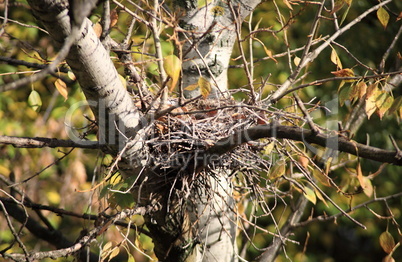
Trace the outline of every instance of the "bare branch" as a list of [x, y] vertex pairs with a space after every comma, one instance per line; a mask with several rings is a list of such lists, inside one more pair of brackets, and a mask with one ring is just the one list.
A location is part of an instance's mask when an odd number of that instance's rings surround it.
[[53, 138], [35, 137], [34, 138], [28, 137], [1, 136], [0, 137], [0, 144], [12, 145], [17, 148], [36, 148], [51, 147], [49, 148], [66, 147], [82, 148], [93, 149], [100, 149], [101, 147], [97, 141], [83, 141], [77, 142], [70, 140], [65, 140]]
[[[28, 218], [27, 228], [38, 237], [56, 245], [60, 249], [43, 252], [37, 252], [31, 253], [27, 256], [22, 254], [1, 254], [3, 257], [21, 261], [30, 260], [40, 260], [46, 258], [53, 258], [64, 257], [79, 252], [84, 256], [86, 255], [85, 247], [91, 243], [91, 241], [101, 234], [112, 224], [114, 224], [118, 221], [137, 214], [143, 215], [153, 210], [152, 208], [142, 207], [136, 207], [136, 208], [124, 210], [109, 218], [104, 220], [101, 224], [90, 231], [77, 241], [72, 243], [62, 237], [58, 231], [58, 236], [62, 241], [56, 241], [55, 236], [55, 232], [50, 232], [39, 225], [32, 218]], [[18, 213], [18, 208], [12, 205], [6, 205], [7, 210], [13, 210], [13, 217], [18, 220], [26, 217], [19, 212]], [[92, 254], [90, 261], [99, 261], [96, 255]], [[20, 215], [20, 217], [16, 216]]]
[[[401, 198], [402, 196], [402, 192], [400, 192], [395, 194], [383, 197], [375, 198], [345, 210], [345, 212], [349, 213], [361, 208], [367, 208], [367, 206], [373, 203], [380, 202], [382, 201], [385, 202], [391, 199]], [[313, 218], [310, 218], [307, 220], [293, 225], [294, 228], [299, 227], [304, 227], [314, 222], [321, 221], [330, 221], [334, 220], [339, 217], [343, 216], [343, 213], [337, 213], [337, 214], [329, 216], [325, 215], [321, 215]]]
[[245, 130], [239, 131], [228, 137], [220, 140], [214, 145], [206, 151], [207, 157], [216, 154], [221, 155], [230, 151], [237, 146], [247, 142], [263, 138], [273, 137], [278, 138], [284, 138], [303, 142], [308, 144], [313, 143], [328, 148], [349, 153], [364, 158], [381, 162], [402, 166], [402, 159], [398, 159], [396, 151], [391, 151], [369, 146], [355, 142], [337, 134], [326, 134], [320, 133], [315, 135], [313, 131], [297, 127], [278, 125], [274, 123], [270, 125], [261, 125], [251, 128]]
[[[332, 43], [331, 42], [354, 26], [371, 13], [377, 10], [381, 7], [393, 1], [391, 0], [386, 0], [376, 5], [369, 9], [364, 12], [348, 24], [341, 28], [337, 31], [326, 41], [314, 50], [308, 53], [304, 52], [300, 63], [298, 67], [294, 72], [281, 86], [275, 93], [270, 96], [270, 103], [274, 103], [278, 101], [279, 97], [283, 97], [283, 95], [289, 88], [294, 82], [301, 69], [308, 65], [311, 62], [328, 46]], [[310, 37], [306, 46], [305, 50], [311, 45], [312, 35]], [[314, 25], [312, 29], [315, 29]], [[311, 31], [315, 32], [314, 30]]]

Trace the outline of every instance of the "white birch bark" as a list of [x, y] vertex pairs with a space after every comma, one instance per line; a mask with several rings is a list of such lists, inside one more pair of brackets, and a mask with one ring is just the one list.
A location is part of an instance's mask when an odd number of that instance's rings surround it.
[[[212, 90], [208, 98], [217, 98], [228, 97], [228, 68], [234, 44], [236, 40], [236, 22], [241, 21], [252, 12], [260, 0], [238, 1], [220, 1], [214, 0], [209, 2], [206, 6], [199, 8], [196, 1], [177, 1], [178, 5], [186, 11], [186, 15], [182, 19], [180, 26], [188, 31], [181, 36], [185, 43], [183, 48], [184, 62], [182, 66], [183, 72], [183, 87], [196, 84], [201, 76], [210, 82]], [[230, 182], [226, 172], [221, 172], [217, 178], [210, 178], [210, 183], [214, 195], [206, 195], [205, 191], [201, 192], [194, 192], [194, 196], [201, 195], [196, 204], [189, 203], [192, 224], [196, 225], [196, 231], [201, 242], [197, 247], [189, 261], [203, 261], [207, 262], [214, 261], [238, 261], [236, 241], [236, 232], [237, 228], [236, 217], [233, 212], [234, 204], [231, 194]], [[185, 97], [192, 98], [200, 95], [200, 88], [193, 90], [184, 90]]]
[[[234, 44], [236, 41], [236, 28], [235, 23], [242, 20], [251, 13], [261, 1], [257, 0], [240, 1], [236, 0], [232, 1], [227, 1], [215, 0], [213, 1], [204, 1], [209, 3], [202, 8], [198, 8], [197, 1], [177, 1], [178, 5], [186, 10], [186, 14], [181, 21], [180, 27], [188, 31], [181, 36], [185, 43], [183, 49], [184, 56], [183, 71], [183, 88], [195, 84], [201, 76], [208, 80], [211, 84], [212, 90], [209, 97], [214, 98], [227, 96], [228, 84], [228, 68]], [[200, 89], [190, 90], [184, 90], [185, 97], [197, 97], [200, 93]]]
[[[127, 138], [135, 136], [140, 120], [140, 116], [133, 103], [132, 99], [120, 80], [117, 72], [110, 58], [109, 54], [103, 47], [100, 41], [92, 29], [92, 22], [88, 19], [84, 19], [78, 38], [71, 48], [69, 54], [66, 59], [68, 64], [73, 71], [98, 122], [99, 130], [99, 138], [101, 143], [107, 144], [112, 151], [116, 152], [124, 146]], [[61, 46], [65, 38], [71, 33], [70, 17], [68, 16], [67, 1], [60, 1], [45, 0], [41, 1], [28, 1], [32, 8], [33, 13], [37, 19], [41, 21], [53, 40]]]

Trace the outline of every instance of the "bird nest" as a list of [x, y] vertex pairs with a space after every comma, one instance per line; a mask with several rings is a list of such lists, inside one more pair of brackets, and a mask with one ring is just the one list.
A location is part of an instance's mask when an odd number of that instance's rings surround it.
[[205, 153], [210, 147], [233, 134], [237, 131], [244, 130], [259, 124], [268, 124], [269, 116], [265, 110], [252, 108], [244, 104], [240, 104], [232, 100], [198, 100], [183, 107], [177, 108], [154, 122], [153, 131], [147, 142], [152, 157], [151, 165], [156, 167], [166, 175], [171, 174], [187, 176], [196, 173], [206, 173], [210, 175], [218, 170], [225, 169], [234, 172], [243, 171], [252, 172], [267, 171], [271, 165], [270, 161], [261, 157], [261, 151], [271, 140], [259, 141], [253, 141], [237, 146], [225, 154], [206, 157]]

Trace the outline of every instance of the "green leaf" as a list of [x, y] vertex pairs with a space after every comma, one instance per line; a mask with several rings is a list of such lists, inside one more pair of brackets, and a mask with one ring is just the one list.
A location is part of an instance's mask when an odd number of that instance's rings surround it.
[[110, 204], [115, 205], [117, 205], [122, 208], [130, 208], [134, 206], [134, 202], [135, 202], [133, 195], [130, 193], [123, 193], [115, 192], [110, 198], [109, 200]]
[[389, 15], [387, 11], [382, 7], [380, 7], [377, 11], [377, 16], [380, 22], [384, 28], [384, 29], [386, 28], [389, 21], [390, 16]]
[[402, 96], [400, 96], [395, 99], [394, 100], [392, 105], [388, 111], [388, 114], [392, 114], [396, 111], [400, 109], [402, 106]]
[[28, 98], [28, 104], [34, 111], [39, 112], [42, 105], [42, 101], [40, 95], [37, 91], [33, 90], [32, 90]]
[[382, 118], [386, 112], [390, 109], [394, 101], [393, 97], [391, 96], [387, 93], [382, 93], [379, 98], [376, 102], [376, 105], [378, 109], [377, 112], [377, 113], [379, 116], [381, 120]]
[[341, 89], [339, 93], [339, 102], [342, 107], [347, 99], [348, 100], [350, 96], [351, 91], [351, 87], [350, 86], [346, 86], [342, 88]]
[[212, 0], [197, 0], [197, 6], [199, 9], [202, 8], [212, 2]]
[[276, 162], [276, 163], [270, 171], [269, 178], [270, 179], [275, 179], [281, 177], [284, 173], [285, 175], [286, 167], [286, 162], [284, 160], [280, 160]]

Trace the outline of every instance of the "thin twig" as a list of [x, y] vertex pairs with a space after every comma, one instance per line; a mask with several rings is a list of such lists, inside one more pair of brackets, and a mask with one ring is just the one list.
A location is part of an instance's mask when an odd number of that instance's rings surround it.
[[49, 65], [38, 73], [28, 77], [22, 78], [8, 84], [4, 85], [0, 88], [0, 92], [2, 92], [10, 90], [15, 89], [21, 86], [38, 81], [45, 77], [50, 73], [52, 73], [56, 71], [58, 64], [62, 62], [67, 56], [69, 52], [70, 48], [75, 42], [80, 32], [80, 26], [73, 26], [71, 30], [71, 34], [65, 39], [64, 43], [57, 56]]
[[314, 134], [320, 133], [319, 132], [319, 130], [316, 125], [313, 121], [312, 118], [305, 107], [303, 103], [297, 94], [294, 94], [293, 97], [294, 97], [296, 102], [298, 106], [302, 112], [307, 121], [307, 122], [309, 125]]
[[95, 141], [85, 141], [77, 142], [70, 140], [65, 140], [53, 138], [35, 137], [24, 137], [4, 136], [0, 136], [0, 144], [11, 145], [17, 148], [39, 148], [48, 147], [52, 148], [63, 147], [84, 148], [91, 149], [97, 149], [101, 148], [99, 142]]
[[385, 52], [381, 60], [379, 70], [381, 72], [383, 72], [385, 67], [385, 62], [388, 57], [390, 54], [392, 50], [395, 46], [399, 38], [402, 33], [402, 25], [401, 25], [398, 31], [393, 40], [388, 48]]
[[[310, 63], [327, 47], [338, 37], [347, 31], [352, 27], [358, 23], [364, 18], [381, 7], [391, 2], [393, 0], [386, 0], [368, 9], [352, 21], [337, 31], [326, 41], [318, 47], [313, 51], [308, 53], [304, 50], [300, 63], [292, 75], [283, 83], [281, 87], [272, 94], [269, 98], [269, 104], [274, 103], [279, 100], [279, 97], [283, 97], [283, 95], [289, 88], [294, 82], [301, 69], [308, 65]], [[309, 35], [309, 39], [306, 45], [305, 50], [309, 50], [311, 46], [312, 42], [313, 35]], [[324, 0], [321, 5], [314, 21], [317, 23], [319, 22], [318, 16], [322, 10]], [[314, 33], [318, 26], [313, 24], [311, 31], [311, 33]]]
[[256, 96], [254, 89], [252, 75], [248, 66], [247, 65], [247, 61], [243, 47], [241, 41], [240, 43], [241, 37], [241, 25], [242, 21], [240, 20], [238, 15], [236, 13], [231, 1], [229, 1], [229, 7], [231, 11], [232, 15], [232, 19], [234, 20], [236, 34], [238, 42], [238, 46], [240, 51], [242, 60], [245, 65], [244, 67], [250, 90], [251, 98], [250, 102], [251, 104], [255, 104]]
[[[402, 197], [402, 192], [400, 192], [395, 194], [384, 197], [376, 198], [372, 199], [360, 204], [345, 210], [345, 212], [350, 213], [354, 211], [363, 207], [367, 207], [368, 205], [373, 203], [382, 201], [386, 202], [388, 200]], [[321, 221], [329, 221], [334, 220], [339, 217], [343, 216], [343, 213], [337, 213], [337, 214], [329, 216], [325, 215], [321, 215], [313, 218], [309, 218], [308, 220], [298, 223], [293, 226], [294, 228], [303, 227], [304, 227], [314, 222]]]

